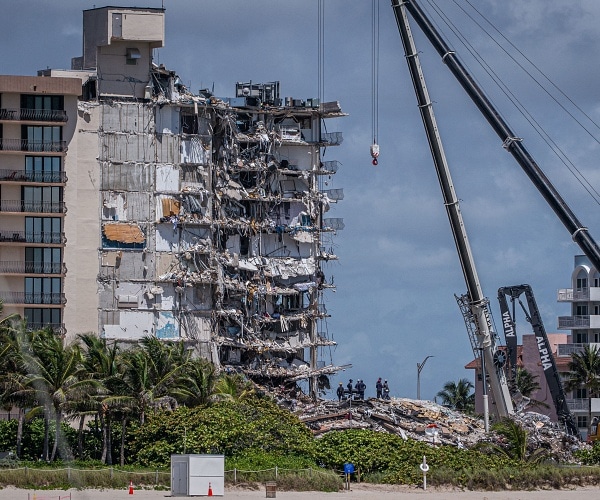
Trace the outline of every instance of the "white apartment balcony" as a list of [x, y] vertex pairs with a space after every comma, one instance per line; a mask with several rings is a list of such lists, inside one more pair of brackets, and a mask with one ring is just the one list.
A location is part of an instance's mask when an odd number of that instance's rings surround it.
[[600, 410], [600, 398], [584, 398], [582, 399], [567, 399], [566, 401], [570, 411], [575, 411], [586, 412], [591, 408], [592, 413], [598, 413]]
[[600, 301], [600, 287], [590, 287], [588, 288], [574, 289], [570, 288], [566, 289], [559, 289], [557, 295], [557, 301], [562, 302], [592, 301]]
[[600, 328], [600, 315], [578, 315], [574, 316], [562, 316], [558, 317], [558, 329], [565, 329], [570, 330], [579, 329], [583, 329]]
[[570, 357], [571, 355], [581, 353], [584, 349], [584, 348], [588, 346], [594, 348], [600, 349], [600, 344], [596, 343], [574, 343], [572, 344], [558, 344], [557, 349], [558, 347], [557, 353], [558, 357]]

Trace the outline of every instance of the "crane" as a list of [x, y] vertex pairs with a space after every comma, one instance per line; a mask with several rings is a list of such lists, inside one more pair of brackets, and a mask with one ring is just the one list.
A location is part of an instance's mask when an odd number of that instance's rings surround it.
[[[482, 357], [482, 366], [489, 367], [488, 378], [496, 412], [501, 417], [514, 413], [513, 407], [504, 371], [497, 361], [497, 349], [492, 324], [488, 300], [483, 294], [463, 220], [440, 136], [417, 52], [403, 3], [393, 0], [394, 10], [413, 84], [441, 189], [445, 205], [467, 288], [467, 294], [459, 299], [468, 328], [472, 334], [470, 338], [475, 357]], [[484, 414], [486, 423], [488, 414], [487, 392], [484, 390]]]
[[505, 362], [502, 351], [496, 349], [487, 300], [482, 294], [460, 213], [444, 155], [436, 123], [412, 36], [407, 15], [409, 13], [451, 72], [502, 141], [502, 145], [514, 158], [569, 232], [571, 236], [596, 269], [600, 269], [600, 247], [581, 223], [524, 146], [521, 139], [514, 133], [451, 49], [420, 7], [417, 0], [392, 0], [392, 5], [400, 33], [417, 98], [443, 194], [453, 234], [467, 285], [467, 294], [457, 298], [464, 315], [474, 352], [478, 346], [481, 352], [482, 367], [486, 364], [493, 367], [489, 372], [489, 381], [498, 416], [504, 416], [514, 412], [505, 376], [500, 366]]
[[[517, 355], [516, 350], [517, 344], [515, 322], [515, 302], [519, 302], [527, 321], [531, 324], [536, 340], [541, 364], [556, 411], [558, 419], [565, 427], [567, 432], [575, 436], [579, 436], [579, 430], [567, 404], [565, 394], [550, 344], [531, 286], [527, 284], [502, 287], [498, 289], [498, 297], [502, 318], [502, 323], [505, 334], [512, 380], [516, 379]], [[507, 297], [510, 297], [513, 307], [513, 313], [510, 312]], [[527, 309], [519, 297], [525, 295]]]

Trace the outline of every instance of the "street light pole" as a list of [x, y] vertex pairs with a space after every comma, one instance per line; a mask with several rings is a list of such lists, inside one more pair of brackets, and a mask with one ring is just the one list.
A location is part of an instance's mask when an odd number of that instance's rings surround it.
[[434, 357], [433, 355], [429, 355], [420, 363], [417, 362], [417, 400], [420, 400], [420, 374], [426, 362], [429, 358]]

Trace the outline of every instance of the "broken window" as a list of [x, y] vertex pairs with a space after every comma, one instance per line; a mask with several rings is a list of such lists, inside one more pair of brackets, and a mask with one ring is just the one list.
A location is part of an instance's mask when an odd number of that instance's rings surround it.
[[102, 247], [105, 249], [121, 249], [143, 249], [146, 241], [145, 235], [141, 228], [136, 224], [111, 223], [103, 224], [102, 233]]
[[181, 115], [181, 131], [183, 134], [196, 135], [199, 133], [198, 121], [198, 117], [195, 115], [183, 113]]

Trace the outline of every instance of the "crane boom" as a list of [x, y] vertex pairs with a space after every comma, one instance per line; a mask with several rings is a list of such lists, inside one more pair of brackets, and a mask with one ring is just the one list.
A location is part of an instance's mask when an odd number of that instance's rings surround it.
[[392, 0], [392, 5], [398, 17], [398, 11], [405, 8], [410, 14], [463, 88], [503, 142], [503, 147], [509, 151], [559, 218], [572, 237], [596, 269], [600, 269], [600, 249], [595, 241], [590, 235], [587, 228], [583, 226], [523, 145], [521, 141], [505, 122], [486, 96], [456, 56], [455, 52], [451, 50], [415, 0]]
[[483, 356], [482, 365], [487, 367], [489, 384], [497, 415], [503, 417], [514, 412], [510, 395], [502, 367], [495, 363], [496, 353], [495, 337], [493, 333], [488, 301], [483, 295], [459, 206], [459, 202], [455, 192], [432, 107], [406, 13], [403, 7], [397, 0], [393, 0], [394, 11], [417, 99], [443, 196], [444, 202], [467, 287], [466, 306], [469, 312], [468, 316], [475, 326], [474, 331], [476, 338], [473, 348], [476, 357]]

